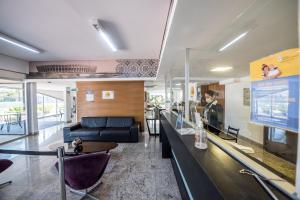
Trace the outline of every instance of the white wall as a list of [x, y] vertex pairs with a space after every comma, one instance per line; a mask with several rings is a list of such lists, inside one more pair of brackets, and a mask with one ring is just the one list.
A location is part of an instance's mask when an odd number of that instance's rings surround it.
[[[25, 78], [25, 74], [28, 74], [29, 72], [29, 63], [26, 61], [19, 59], [3, 55], [0, 54], [0, 76], [1, 78], [16, 79], [23, 79]], [[13, 73], [16, 72], [18, 73]]]
[[242, 77], [238, 83], [230, 83], [225, 85], [225, 127], [227, 128], [229, 124], [233, 127], [240, 129], [240, 135], [248, 138], [258, 143], [263, 144], [263, 126], [258, 125], [250, 123], [250, 106], [243, 106], [243, 88], [250, 88], [250, 81], [249, 77]]

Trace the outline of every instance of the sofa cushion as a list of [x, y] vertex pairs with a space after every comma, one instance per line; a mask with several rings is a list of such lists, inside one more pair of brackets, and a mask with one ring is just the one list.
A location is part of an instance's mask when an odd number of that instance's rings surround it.
[[132, 117], [109, 117], [108, 116], [107, 121], [106, 127], [110, 128], [113, 127], [121, 128], [128, 127], [132, 126], [134, 123], [134, 118]]
[[107, 128], [105, 129], [100, 131], [100, 137], [103, 139], [114, 139], [129, 138], [130, 136], [130, 128]]
[[81, 137], [90, 136], [99, 136], [100, 134], [100, 129], [98, 128], [81, 128], [70, 132], [70, 136], [78, 137], [83, 136]]
[[106, 127], [107, 119], [106, 117], [82, 117], [81, 120], [81, 126], [84, 128], [95, 128]]

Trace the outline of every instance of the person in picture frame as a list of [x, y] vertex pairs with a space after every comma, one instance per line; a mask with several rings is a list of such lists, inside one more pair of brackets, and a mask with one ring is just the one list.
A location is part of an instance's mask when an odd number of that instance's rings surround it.
[[210, 90], [209, 89], [206, 93], [205, 91], [205, 99], [207, 104], [206, 104], [204, 108], [202, 121], [204, 122], [206, 128], [211, 132], [218, 135], [220, 132], [220, 126], [218, 116], [219, 116], [218, 113], [220, 110], [220, 106], [218, 103], [218, 102], [215, 97], [216, 97], [216, 93], [214, 91]]
[[262, 75], [264, 80], [268, 80], [272, 79], [277, 78], [281, 75], [281, 70], [276, 66], [272, 64], [268, 65], [264, 64], [262, 64], [262, 70], [263, 74]]

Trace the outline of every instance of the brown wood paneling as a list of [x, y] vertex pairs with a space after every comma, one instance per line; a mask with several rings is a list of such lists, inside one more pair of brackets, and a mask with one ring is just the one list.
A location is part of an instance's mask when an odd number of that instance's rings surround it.
[[[77, 95], [77, 119], [80, 120], [84, 116], [134, 116], [136, 121], [140, 121], [143, 129], [144, 113], [144, 81], [120, 81], [102, 82], [98, 82], [95, 81], [91, 82], [75, 82], [78, 90]], [[109, 100], [105, 99], [102, 99], [102, 90], [114, 91], [114, 99]], [[86, 91], [91, 90], [94, 92], [94, 102], [86, 102]]]

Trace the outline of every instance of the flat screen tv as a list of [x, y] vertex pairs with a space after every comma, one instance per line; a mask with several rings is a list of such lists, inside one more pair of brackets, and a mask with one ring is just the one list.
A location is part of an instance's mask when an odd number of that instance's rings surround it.
[[299, 97], [299, 75], [292, 76], [279, 78], [268, 80], [255, 81], [251, 83], [251, 122], [257, 123], [272, 127], [276, 127], [294, 132], [298, 132]]

